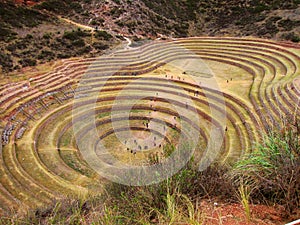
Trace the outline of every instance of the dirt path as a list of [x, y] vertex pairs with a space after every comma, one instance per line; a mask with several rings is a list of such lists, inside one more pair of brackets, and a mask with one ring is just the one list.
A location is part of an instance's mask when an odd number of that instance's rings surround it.
[[60, 16], [59, 15], [59, 19], [64, 21], [68, 23], [70, 23], [84, 29], [88, 30], [95, 31], [95, 28], [94, 28], [90, 26], [84, 25], [68, 19], [64, 18]]
[[124, 48], [127, 49], [132, 49], [131, 45], [132, 43], [132, 41], [128, 38], [124, 36], [123, 37], [128, 43], [126, 47]]
[[[64, 18], [60, 16], [59, 15], [59, 19], [71, 24], [75, 25], [83, 29], [90, 30], [91, 32], [95, 32], [93, 31], [97, 30], [93, 27], [87, 25], [81, 24], [66, 18]], [[109, 33], [114, 36], [118, 35], [123, 37], [126, 41], [127, 43], [128, 44], [124, 46], [125, 51], [127, 49], [131, 49], [133, 48], [129, 46], [133, 43], [132, 42], [129, 38], [124, 36], [125, 35], [119, 34], [117, 34], [113, 32], [110, 30], [103, 30], [106, 31], [108, 33]]]

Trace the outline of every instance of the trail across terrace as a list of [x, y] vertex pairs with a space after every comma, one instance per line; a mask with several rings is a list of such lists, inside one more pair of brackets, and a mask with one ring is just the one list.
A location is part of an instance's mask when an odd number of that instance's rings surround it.
[[104, 177], [90, 159], [89, 155], [100, 159], [105, 172], [113, 168], [121, 168], [125, 165], [134, 166], [150, 166], [148, 159], [153, 154], [163, 158], [164, 149], [172, 144], [176, 147], [186, 147], [185, 141], [194, 146], [195, 161], [203, 168], [212, 161], [231, 162], [253, 150], [254, 143], [260, 140], [265, 132], [277, 125], [286, 117], [293, 119], [299, 116], [299, 80], [300, 52], [299, 47], [260, 39], [216, 38], [201, 37], [164, 41], [159, 41], [126, 51], [122, 51], [98, 58], [67, 60], [53, 71], [33, 77], [28, 81], [12, 85], [7, 84], [0, 87], [0, 101], [3, 149], [0, 153], [0, 203], [1, 213], [26, 206], [30, 208], [39, 206], [69, 194], [81, 194], [101, 191], [103, 185], [111, 176]]

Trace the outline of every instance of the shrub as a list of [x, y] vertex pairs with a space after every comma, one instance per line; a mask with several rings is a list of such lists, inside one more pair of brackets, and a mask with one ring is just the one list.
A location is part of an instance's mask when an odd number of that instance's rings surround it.
[[101, 42], [95, 42], [94, 44], [93, 42], [93, 47], [98, 50], [105, 50], [109, 48], [109, 46], [108, 45]]
[[295, 35], [296, 36], [294, 36], [290, 39], [291, 41], [296, 43], [300, 42], [300, 37]]
[[73, 56], [69, 53], [58, 53], [57, 56], [59, 59], [64, 59], [72, 57]]
[[80, 13], [82, 9], [82, 7], [80, 3], [72, 1], [69, 5], [69, 7], [75, 11], [75, 12]]
[[95, 26], [100, 24], [95, 20], [92, 20], [90, 24], [91, 25]]
[[111, 35], [105, 31], [99, 31], [99, 30], [95, 32], [95, 38], [100, 39], [106, 40], [107, 41], [111, 39], [112, 37], [112, 35]]
[[0, 51], [0, 64], [2, 68], [3, 73], [4, 72], [8, 72], [11, 71], [11, 70], [13, 66], [13, 62], [10, 55], [8, 55]]
[[55, 56], [55, 54], [53, 52], [45, 50], [40, 51], [42, 52], [36, 57], [41, 60], [41, 59], [45, 59], [50, 60], [54, 58]]
[[24, 39], [27, 40], [32, 40], [33, 38], [34, 37], [30, 34], [27, 34]]
[[298, 122], [291, 126], [287, 126], [279, 130], [271, 132], [264, 138], [264, 142], [258, 145], [255, 151], [236, 163], [233, 172], [233, 176], [237, 182], [245, 182], [253, 188], [252, 199], [257, 201], [264, 199], [268, 202], [277, 203], [285, 206], [287, 212], [291, 213], [300, 207], [300, 140], [299, 136], [300, 132], [300, 123]]
[[39, 4], [35, 6], [34, 7], [34, 8], [39, 9], [45, 9], [49, 11], [55, 12], [57, 13], [62, 12], [64, 11], [66, 7], [66, 3], [64, 1], [54, 0], [48, 0], [50, 1], [45, 1], [40, 4]]
[[292, 32], [282, 35], [283, 38], [290, 41], [294, 42], [298, 43], [296, 42], [300, 42], [300, 37], [295, 34], [294, 32]]
[[15, 33], [9, 29], [5, 28], [0, 26], [0, 41], [4, 41], [11, 36], [15, 36], [17, 34]]
[[12, 52], [16, 51], [17, 47], [15, 44], [10, 44], [6, 46], [6, 49], [11, 52]]
[[84, 47], [85, 45], [85, 43], [83, 39], [81, 37], [80, 39], [74, 40], [72, 43], [73, 46], [78, 47]]
[[34, 27], [46, 21], [52, 20], [51, 19], [51, 17], [29, 8], [22, 7], [18, 7], [11, 3], [7, 3], [4, 1], [0, 2], [0, 9], [1, 21], [12, 27], [20, 27], [18, 28], [25, 26], [30, 27]]
[[77, 55], [81, 55], [89, 53], [92, 49], [90, 46], [86, 46], [77, 50], [75, 55], [74, 56], [77, 54]]
[[[217, 164], [211, 165], [207, 170], [200, 172], [196, 169], [192, 159], [186, 167], [172, 177], [160, 183], [147, 186], [137, 187], [132, 187], [114, 183], [107, 184], [106, 189], [108, 194], [106, 206], [112, 209], [116, 206], [118, 206], [117, 210], [120, 216], [120, 224], [140, 224], [139, 221], [159, 221], [159, 223], [170, 223], [170, 224], [190, 221], [193, 218], [187, 218], [192, 214], [191, 211], [195, 213], [196, 206], [199, 199], [205, 199], [224, 198], [234, 200], [234, 187], [228, 174], [228, 168]], [[150, 164], [158, 163], [161, 159], [152, 155], [150, 158]], [[167, 147], [164, 154], [166, 158], [173, 148], [172, 147]]]
[[300, 21], [293, 21], [289, 19], [284, 19], [286, 20], [282, 20], [278, 22], [278, 25], [284, 29], [285, 31], [289, 31], [296, 27], [300, 26]]
[[25, 59], [19, 60], [19, 62], [23, 67], [30, 66], [36, 66], [37, 62], [35, 59], [27, 58]]
[[83, 31], [80, 29], [79, 29], [75, 31], [74, 30], [70, 31], [66, 31], [64, 32], [63, 37], [65, 39], [71, 40], [73, 41], [82, 37], [85, 37], [90, 36], [90, 33]]
[[269, 7], [267, 5], [263, 4], [259, 4], [255, 6], [249, 11], [251, 11], [256, 14], [257, 14], [269, 9]]
[[45, 33], [43, 36], [44, 39], [51, 39], [51, 33]]

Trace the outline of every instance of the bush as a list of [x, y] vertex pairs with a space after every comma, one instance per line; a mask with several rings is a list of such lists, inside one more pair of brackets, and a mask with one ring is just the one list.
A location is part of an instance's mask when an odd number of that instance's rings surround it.
[[45, 59], [50, 60], [54, 58], [55, 56], [55, 54], [53, 52], [45, 50], [40, 51], [42, 52], [36, 57], [41, 60]]
[[82, 37], [85, 37], [90, 36], [90, 33], [83, 31], [80, 29], [79, 29], [75, 31], [74, 30], [72, 31], [65, 31], [63, 37], [65, 39], [71, 40], [73, 41]]
[[86, 46], [77, 50], [76, 51], [75, 55], [73, 56], [76, 56], [76, 54], [79, 55], [81, 55], [89, 53], [89, 52], [93, 50], [92, 49], [90, 46]]
[[285, 31], [289, 31], [295, 28], [296, 27], [300, 26], [300, 21], [293, 21], [289, 19], [285, 19], [287, 20], [282, 20], [278, 22], [278, 25], [284, 29]]
[[80, 13], [82, 11], [82, 7], [80, 3], [72, 1], [69, 5], [69, 7], [75, 11], [75, 12]]
[[15, 33], [9, 29], [5, 28], [0, 26], [0, 41], [4, 41], [11, 36], [15, 36], [17, 34]]
[[267, 5], [263, 4], [259, 4], [250, 9], [250, 12], [257, 14], [269, 9], [269, 7]]
[[101, 42], [95, 42], [94, 44], [93, 42], [93, 47], [98, 50], [105, 50], [109, 48], [109, 46], [108, 45]]
[[43, 9], [57, 13], [60, 13], [65, 12], [66, 8], [69, 9], [68, 4], [70, 4], [73, 2], [68, 0], [67, 1], [53, 0], [43, 1], [42, 3], [35, 6], [34, 7], [34, 8], [39, 9]]
[[298, 36], [293, 32], [292, 32], [290, 33], [289, 33], [282, 35], [283, 38], [290, 41], [295, 42], [295, 43], [300, 42], [300, 37]]
[[23, 67], [30, 66], [36, 66], [37, 62], [35, 59], [27, 58], [25, 59], [19, 60], [19, 62]]
[[59, 59], [64, 59], [72, 57], [73, 56], [69, 53], [58, 53], [57, 56]]
[[32, 40], [33, 38], [34, 37], [30, 34], [27, 34], [24, 39], [27, 40]]
[[300, 42], [300, 37], [295, 35], [296, 36], [294, 36], [290, 39], [291, 41], [296, 43]]
[[95, 38], [100, 39], [102, 39], [108, 41], [112, 38], [112, 35], [111, 35], [105, 31], [96, 31], [95, 34]]
[[18, 47], [14, 44], [10, 44], [6, 46], [6, 49], [11, 52], [15, 52], [17, 48]]
[[[186, 222], [191, 220], [188, 215], [194, 214], [197, 207], [197, 200], [204, 199], [226, 198], [226, 200], [234, 200], [236, 198], [233, 184], [228, 174], [228, 168], [217, 164], [211, 165], [207, 170], [200, 172], [196, 169], [192, 160], [186, 167], [172, 177], [158, 184], [140, 187], [132, 187], [114, 183], [108, 184], [106, 188], [108, 194], [107, 199], [106, 206], [112, 210], [116, 205], [119, 217], [118, 223], [123, 224], [140, 224], [142, 220], [146, 222], [153, 221], [159, 221], [159, 224], [182, 222]], [[158, 163], [160, 159], [151, 157], [151, 163]], [[190, 212], [192, 208], [193, 213]]]
[[30, 27], [34, 27], [44, 22], [52, 20], [50, 16], [46, 16], [45, 14], [42, 14], [36, 10], [20, 6], [18, 7], [11, 3], [7, 3], [4, 1], [0, 2], [0, 10], [1, 20], [8, 25], [12, 27], [16, 27], [20, 28], [24, 26]]
[[43, 36], [44, 39], [51, 39], [52, 34], [50, 33], [45, 33]]
[[300, 132], [300, 123], [298, 122], [293, 125], [285, 127], [280, 130], [274, 131], [268, 134], [264, 139], [263, 144], [259, 144], [254, 152], [248, 155], [236, 164], [233, 171], [233, 176], [237, 182], [245, 182], [253, 188], [252, 196], [253, 200], [259, 201], [264, 198], [266, 201], [283, 205], [289, 213], [291, 213], [300, 207], [300, 140], [299, 136]]
[[10, 55], [8, 55], [0, 51], [0, 64], [2, 68], [3, 73], [4, 72], [8, 72], [11, 71], [11, 70], [13, 66], [13, 62]]
[[80, 39], [74, 40], [72, 43], [73, 46], [78, 47], [84, 47], [85, 46], [85, 42], [81, 37]]

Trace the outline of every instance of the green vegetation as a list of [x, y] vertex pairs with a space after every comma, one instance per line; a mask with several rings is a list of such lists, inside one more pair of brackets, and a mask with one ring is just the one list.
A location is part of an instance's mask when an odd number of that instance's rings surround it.
[[[272, 10], [281, 9], [293, 9], [297, 8], [300, 2], [299, 0], [283, 1], [276, 0], [268, 1], [257, 1], [259, 0], [251, 1], [238, 0], [232, 1], [210, 1], [194, 0], [182, 1], [176, 0], [171, 2], [155, 0], [154, 1], [144, 0], [144, 2], [148, 7], [164, 17], [176, 21], [176, 35], [180, 36], [188, 33], [188, 26], [184, 25], [186, 23], [190, 21], [199, 22], [200, 18], [202, 24], [196, 28], [201, 32], [205, 32], [206, 29], [210, 30], [210, 35], [222, 35], [219, 30], [232, 26], [232, 24], [236, 24], [238, 27], [238, 31], [247, 35], [256, 35], [262, 37], [274, 37], [278, 31], [277, 26], [268, 20], [264, 21]], [[285, 21], [280, 24], [281, 27], [288, 22], [289, 26], [285, 26], [285, 29], [290, 30], [297, 26], [299, 26], [297, 21]], [[253, 26], [253, 23], [259, 22], [263, 20], [262, 24], [257, 24], [257, 26]]]
[[[75, 56], [98, 54], [109, 47], [114, 42], [114, 38], [106, 32], [101, 32], [99, 31], [94, 35], [89, 31], [78, 29], [74, 29], [72, 30], [66, 30], [62, 33], [58, 32], [45, 32], [40, 38], [40, 34], [34, 33], [28, 34], [24, 37], [18, 37], [4, 44], [3, 47], [8, 54], [2, 53], [0, 59], [3, 71], [8, 72], [21, 67], [29, 66], [33, 66], [39, 63], [43, 63], [60, 58], [64, 58], [77, 57]], [[94, 49], [93, 53], [90, 52]]]
[[[2, 66], [4, 71], [9, 71], [15, 69], [19, 66], [23, 67], [28, 66], [33, 66], [38, 63], [42, 63], [53, 60], [59, 58], [66, 58], [84, 55], [89, 54], [92, 49], [91, 46], [94, 46], [92, 42], [92, 35], [90, 31], [78, 29], [79, 30], [66, 30], [63, 34], [51, 33], [44, 33], [42, 38], [37, 38], [36, 36], [28, 35], [23, 38], [19, 38], [6, 44], [6, 51], [10, 54], [3, 54], [0, 60], [3, 61]], [[95, 54], [98, 53], [104, 49], [108, 48], [110, 39], [106, 38], [104, 41], [102, 36], [98, 38], [98, 35], [93, 41], [97, 41], [98, 45], [94, 48], [96, 49]], [[11, 57], [18, 59], [18, 64], [12, 64]]]
[[206, 170], [202, 172], [197, 171], [193, 160], [176, 175], [158, 184], [140, 187], [126, 186], [115, 183], [106, 184], [104, 195], [96, 195], [86, 198], [68, 198], [54, 203], [48, 207], [31, 212], [25, 218], [2, 218], [0, 222], [8, 224], [18, 223], [23, 224], [43, 224], [47, 223], [68, 224], [149, 224], [153, 222], [161, 224], [175, 224], [179, 223], [200, 224], [205, 218], [197, 204], [204, 199], [218, 199], [218, 201], [241, 201], [249, 222], [251, 219], [250, 202], [263, 201], [267, 204], [272, 203], [283, 205], [288, 213], [292, 213], [299, 208], [300, 191], [300, 166], [299, 123], [296, 127], [288, 125], [281, 130], [276, 130], [266, 136], [262, 144], [258, 144], [257, 150], [236, 163], [233, 167], [226, 167], [216, 164], [212, 165]]
[[240, 185], [240, 187], [238, 189], [238, 196], [240, 199], [241, 204], [243, 205], [246, 216], [248, 221], [252, 220], [251, 219], [251, 216], [250, 201], [249, 201], [251, 193], [250, 187], [246, 184], [246, 185], [241, 182]]
[[155, 221], [158, 223], [172, 224], [196, 221], [200, 224], [201, 220], [201, 209], [197, 208], [196, 203], [199, 199], [216, 198], [223, 198], [226, 196], [227, 200], [233, 197], [231, 192], [233, 187], [225, 174], [227, 169], [214, 165], [204, 172], [199, 172], [193, 168], [192, 163], [177, 174], [162, 183], [143, 187], [130, 187], [117, 184], [111, 184], [107, 186], [107, 190], [108, 196], [105, 205], [111, 209], [117, 209], [118, 220], [118, 224], [137, 224], [150, 223], [150, 221]]
[[283, 205], [287, 211], [291, 213], [300, 207], [300, 151], [299, 122], [292, 125], [288, 125], [279, 130], [272, 131], [269, 135], [265, 137], [263, 143], [257, 145], [257, 150], [247, 156], [243, 159], [236, 163], [233, 173], [237, 182], [246, 182], [246, 184], [250, 186], [252, 199], [258, 201], [264, 200]]
[[100, 39], [108, 41], [111, 39], [112, 39], [112, 35], [111, 35], [105, 31], [101, 31], [97, 30], [95, 33], [95, 36], [96, 38], [102, 40]]
[[41, 3], [33, 7], [36, 9], [37, 9], [41, 10], [44, 9], [48, 11], [64, 15], [67, 15], [64, 13], [80, 13], [82, 10], [80, 3], [72, 1], [73, 0], [66, 0], [62, 1], [56, 0], [49, 0]]
[[[118, 26], [116, 33], [125, 31], [129, 35], [135, 36], [137, 32], [147, 38], [153, 38], [161, 34], [168, 36], [184, 37], [207, 34], [213, 36], [229, 32], [228, 35], [253, 36], [272, 38], [274, 37], [296, 42], [300, 40], [299, 33], [296, 28], [299, 27], [299, 21], [286, 18], [282, 18], [272, 15], [273, 10], [281, 9], [294, 10], [299, 4], [299, 0], [281, 1], [277, 0], [267, 1], [249, 1], [241, 0], [229, 1], [176, 0], [172, 1], [144, 0], [139, 4], [131, 1], [119, 0], [112, 3], [99, 2], [99, 7], [109, 6], [107, 12], [101, 12], [101, 16], [94, 16], [94, 1], [86, 0], [75, 1], [67, 0], [62, 1], [56, 0], [46, 0], [32, 7], [16, 6], [10, 1], [0, 2], [0, 43], [3, 49], [1, 63], [3, 72], [10, 72], [21, 67], [36, 64], [23, 62], [24, 57], [32, 58], [38, 64], [61, 58], [66, 58], [83, 55], [98, 54], [115, 43], [115, 39], [109, 34], [104, 31], [99, 31], [95, 33], [96, 40], [92, 44], [87, 35], [82, 40], [74, 41], [77, 34], [70, 32], [72, 28], [67, 24], [59, 22], [57, 15], [65, 17], [82, 24], [89, 24], [97, 28], [111, 29], [104, 23], [107, 18]], [[51, 24], [58, 27], [52, 31], [56, 34], [49, 35], [47, 31], [43, 31], [43, 26]], [[19, 30], [24, 28], [23, 32], [34, 36], [28, 44]], [[17, 43], [27, 51], [21, 51], [11, 46]], [[73, 40], [75, 43], [68, 43], [61, 39]], [[65, 36], [59, 34], [65, 32], [69, 34]], [[37, 57], [32, 53], [38, 52]], [[68, 46], [68, 49], [60, 46]], [[140, 15], [139, 19], [136, 15]]]
[[12, 3], [8, 1], [6, 2], [0, 2], [0, 23], [1, 27], [15, 28], [30, 27], [36, 27], [36, 26], [45, 22], [48, 21], [48, 22], [53, 21], [53, 18], [45, 14], [40, 13], [39, 11], [33, 10], [29, 8], [23, 7], [18, 7], [16, 6]]
[[10, 55], [8, 54], [6, 54], [2, 52], [0, 52], [0, 61], [1, 69], [2, 71], [6, 71], [8, 68], [12, 68], [13, 66], [13, 62]]
[[289, 40], [296, 43], [300, 42], [300, 36], [293, 32], [290, 32], [282, 35], [284, 39]]
[[[6, 73], [27, 66], [32, 66], [62, 58], [67, 58], [85, 55], [91, 56], [100, 53], [115, 43], [115, 39], [109, 34], [104, 31], [97, 31], [93, 38], [90, 31], [81, 30], [74, 26], [59, 21], [56, 15], [45, 13], [44, 9], [50, 11], [56, 14], [61, 14], [65, 16], [69, 13], [73, 15], [82, 11], [82, 7], [79, 3], [72, 1], [58, 1], [53, 0], [49, 1], [44, 1], [43, 3], [36, 5], [32, 8], [28, 8], [24, 6], [17, 6], [10, 2], [0, 2], [0, 36], [1, 54], [0, 56], [1, 70]], [[51, 27], [49, 32], [49, 27]]]

